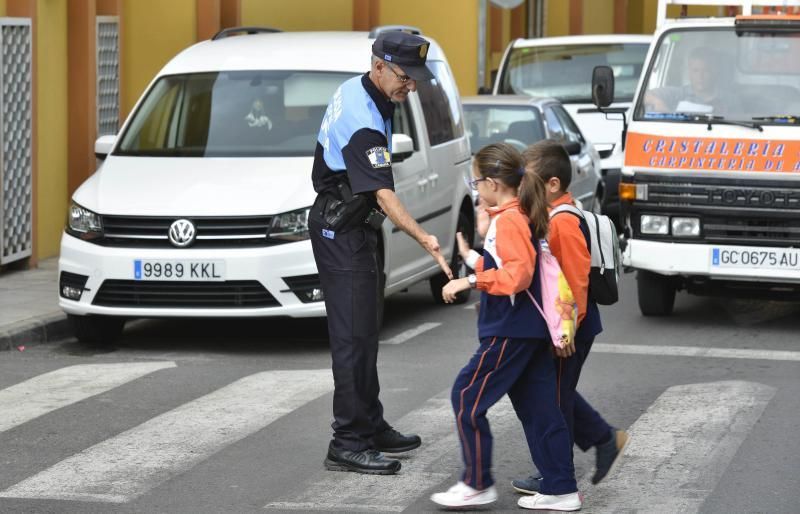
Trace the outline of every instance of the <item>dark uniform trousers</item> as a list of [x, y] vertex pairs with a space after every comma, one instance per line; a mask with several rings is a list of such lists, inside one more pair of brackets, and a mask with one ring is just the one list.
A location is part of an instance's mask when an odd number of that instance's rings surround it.
[[333, 415], [334, 445], [341, 449], [360, 451], [370, 448], [373, 435], [390, 427], [383, 419], [383, 408], [378, 398], [379, 386], [377, 371], [378, 337], [377, 314], [378, 277], [377, 256], [377, 231], [366, 226], [335, 233], [333, 239], [322, 236], [322, 225], [312, 217], [309, 221], [310, 237], [325, 299], [334, 382]]

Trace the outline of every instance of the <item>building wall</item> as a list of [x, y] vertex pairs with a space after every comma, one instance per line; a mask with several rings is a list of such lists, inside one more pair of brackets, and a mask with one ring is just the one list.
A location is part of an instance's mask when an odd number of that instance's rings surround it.
[[196, 0], [123, 0], [121, 20], [121, 72], [123, 98], [121, 98], [121, 113], [123, 117], [129, 113], [144, 90], [158, 71], [173, 57], [182, 50], [196, 42]]
[[67, 21], [66, 3], [62, 0], [37, 0], [36, 9], [35, 52], [34, 61], [37, 77], [36, 91], [37, 105], [34, 137], [37, 141], [36, 150], [36, 169], [37, 177], [35, 194], [37, 198], [38, 212], [36, 217], [35, 248], [40, 259], [58, 254], [60, 237], [66, 217], [67, 207], [67, 139], [68, 133], [67, 110]]
[[343, 30], [353, 30], [353, 0], [307, 0], [297, 3], [298, 8], [291, 8], [286, 1], [241, 0], [241, 22], [243, 26], [251, 25], [272, 27], [287, 31], [310, 30], [316, 31]]

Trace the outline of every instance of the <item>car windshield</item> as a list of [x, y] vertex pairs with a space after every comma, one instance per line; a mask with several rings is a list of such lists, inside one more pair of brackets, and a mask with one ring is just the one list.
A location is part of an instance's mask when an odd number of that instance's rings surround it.
[[796, 123], [800, 111], [800, 26], [794, 24], [795, 29], [773, 30], [766, 32], [764, 28], [747, 30], [746, 26], [710, 29], [678, 29], [665, 33], [658, 43], [652, 68], [648, 71], [635, 113], [636, 120], [683, 121], [706, 123], [711, 119], [750, 122], [757, 121], [761, 124]]
[[522, 94], [541, 97], [553, 97], [564, 103], [591, 103], [591, 85], [593, 68], [600, 65], [611, 66], [615, 77], [615, 102], [628, 102], [632, 100], [642, 70], [649, 45], [645, 43], [632, 43], [628, 44], [559, 45], [535, 47], [522, 47], [513, 49], [508, 59], [508, 64], [499, 89], [500, 94]]
[[138, 108], [122, 136], [115, 155], [179, 157], [313, 156], [321, 121], [330, 99], [339, 85], [355, 74], [299, 71], [225, 71], [166, 76], [159, 78]]
[[463, 104], [465, 124], [469, 135], [471, 148], [473, 154], [483, 147], [491, 143], [504, 142], [511, 144], [521, 150], [545, 137], [540, 114], [536, 108], [523, 106], [507, 106], [471, 104]]

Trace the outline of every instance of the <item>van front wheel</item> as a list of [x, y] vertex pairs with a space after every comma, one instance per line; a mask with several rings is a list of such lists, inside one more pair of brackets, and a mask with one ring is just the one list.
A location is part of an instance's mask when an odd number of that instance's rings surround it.
[[670, 277], [643, 270], [637, 271], [637, 285], [638, 301], [641, 313], [645, 316], [667, 316], [671, 314], [673, 310], [676, 291], [676, 287]]
[[123, 331], [125, 323], [125, 318], [105, 316], [81, 316], [69, 314], [67, 316], [76, 337], [81, 343], [100, 344], [110, 344], [117, 340]]

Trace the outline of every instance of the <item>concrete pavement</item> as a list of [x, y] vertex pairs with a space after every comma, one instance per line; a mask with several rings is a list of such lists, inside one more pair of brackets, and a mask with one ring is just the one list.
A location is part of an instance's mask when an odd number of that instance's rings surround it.
[[0, 275], [0, 350], [18, 349], [29, 345], [63, 339], [72, 335], [65, 314], [58, 308], [58, 258], [39, 261], [39, 268], [22, 271], [9, 271]]

